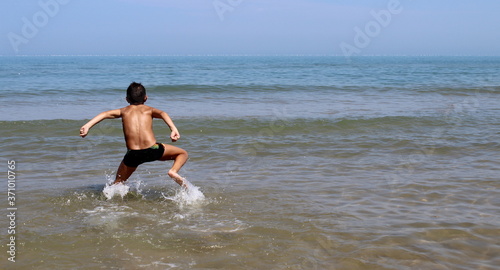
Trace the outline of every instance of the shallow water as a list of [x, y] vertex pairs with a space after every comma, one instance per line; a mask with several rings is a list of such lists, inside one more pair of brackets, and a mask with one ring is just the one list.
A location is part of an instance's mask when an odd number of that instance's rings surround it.
[[[344, 65], [337, 59], [299, 58], [255, 58], [203, 59], [139, 58], [150, 65], [143, 82], [151, 81], [151, 104], [170, 112], [183, 138], [174, 144], [189, 151], [190, 159], [181, 172], [201, 193], [185, 194], [167, 175], [170, 162], [155, 162], [141, 165], [127, 183], [129, 192], [108, 199], [104, 193], [126, 151], [119, 120], [107, 120], [94, 127], [85, 139], [78, 137], [78, 130], [87, 120], [106, 108], [123, 106], [122, 90], [113, 82], [128, 77], [122, 74], [136, 58], [68, 58], [46, 59], [30, 58], [10, 65], [13, 73], [20, 66], [28, 74], [16, 90], [21, 96], [7, 97], [8, 89], [0, 89], [2, 105], [0, 125], [1, 161], [16, 160], [17, 255], [15, 264], [7, 261], [6, 253], [9, 234], [3, 229], [0, 269], [441, 269], [498, 269], [500, 224], [499, 168], [500, 128], [498, 104], [500, 80], [492, 75], [500, 69], [500, 61], [481, 58], [411, 59], [371, 58]], [[98, 77], [102, 101], [91, 90], [75, 93], [88, 86], [89, 78], [109, 70], [111, 75]], [[34, 69], [26, 63], [42, 61], [38, 68], [51, 70], [49, 78], [37, 82]], [[159, 142], [167, 142], [167, 128], [155, 120], [155, 132]], [[181, 77], [170, 85], [157, 74], [169, 69]], [[58, 105], [50, 106], [44, 102], [58, 96]], [[9, 219], [1, 218], [0, 228], [8, 228]], [[69, 79], [75, 80], [74, 88], [69, 87]], [[1, 190], [7, 191], [6, 177]], [[118, 65], [123, 71], [111, 72]], [[80, 71], [86, 65], [91, 72]], [[3, 209], [9, 208], [4, 198]], [[35, 92], [36, 85], [45, 86]], [[1, 76], [8, 76], [4, 67]]]
[[[29, 197], [25, 196], [19, 211], [20, 237], [18, 246], [21, 251], [15, 266], [43, 269], [80, 267], [84, 269], [100, 268], [111, 269], [201, 269], [210, 268], [233, 269], [380, 269], [494, 269], [498, 262], [498, 206], [496, 181], [485, 181], [480, 184], [484, 191], [477, 191], [477, 181], [469, 181], [460, 185], [432, 179], [418, 183], [394, 186], [372, 180], [368, 186], [352, 183], [352, 179], [331, 179], [331, 184], [308, 181], [306, 188], [302, 180], [271, 179], [275, 182], [266, 188], [253, 188], [247, 183], [219, 189], [206, 189], [204, 202], [188, 205], [166, 198], [175, 196], [178, 187], [172, 185], [144, 187], [142, 192], [107, 200], [102, 193], [103, 185], [59, 190], [42, 190], [31, 192]], [[242, 182], [246, 179], [233, 179]]]

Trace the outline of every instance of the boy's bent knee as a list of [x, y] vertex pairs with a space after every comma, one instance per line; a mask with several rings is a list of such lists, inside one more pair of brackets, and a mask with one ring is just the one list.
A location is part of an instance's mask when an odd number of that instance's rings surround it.
[[188, 152], [185, 150], [181, 148], [178, 148], [176, 152], [177, 152], [176, 155], [183, 155], [188, 156]]

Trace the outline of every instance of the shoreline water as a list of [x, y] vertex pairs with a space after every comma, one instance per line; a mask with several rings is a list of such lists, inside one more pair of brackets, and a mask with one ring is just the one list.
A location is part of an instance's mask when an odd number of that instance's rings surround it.
[[[500, 248], [495, 241], [500, 233], [498, 159], [500, 126], [498, 106], [500, 59], [464, 58], [365, 59], [350, 65], [333, 60], [312, 57], [260, 59], [249, 57], [232, 59], [128, 57], [87, 58], [82, 62], [78, 57], [46, 58], [43, 63], [28, 57], [20, 62], [6, 62], [0, 68], [0, 76], [6, 83], [0, 89], [0, 128], [1, 159], [16, 161], [17, 238], [18, 256], [15, 263], [8, 263], [5, 251], [0, 263], [2, 269], [37, 268], [172, 269], [479, 269], [496, 269]], [[199, 204], [188, 204], [177, 186], [167, 175], [168, 162], [155, 162], [141, 165], [127, 184], [133, 192], [107, 200], [103, 190], [126, 152], [120, 120], [105, 120], [97, 125], [84, 140], [78, 136], [79, 127], [99, 111], [126, 106], [123, 86], [138, 78], [147, 86], [149, 105], [164, 109], [171, 115], [183, 138], [174, 144], [190, 152], [190, 159], [181, 172], [206, 198]], [[160, 121], [154, 121], [154, 127], [158, 142], [168, 142], [168, 128]], [[4, 231], [1, 246], [6, 251], [7, 235]], [[7, 219], [0, 219], [0, 227], [8, 228]]]

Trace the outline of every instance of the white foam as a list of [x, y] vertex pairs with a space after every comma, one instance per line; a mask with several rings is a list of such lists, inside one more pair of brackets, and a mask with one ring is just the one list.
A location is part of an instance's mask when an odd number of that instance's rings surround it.
[[190, 226], [189, 229], [194, 231], [208, 233], [216, 233], [220, 232], [229, 233], [235, 232], [247, 229], [248, 225], [239, 220], [235, 219], [236, 220], [224, 220], [215, 222], [212, 220], [208, 220], [202, 224], [198, 224], [195, 226]]
[[137, 216], [140, 214], [137, 212], [133, 212], [131, 207], [121, 205], [121, 206], [112, 205], [110, 206], [98, 206], [91, 210], [87, 209], [84, 209], [81, 211], [87, 215], [84, 220], [85, 223], [91, 226], [101, 227], [106, 230], [115, 230], [120, 228], [122, 224], [122, 219], [127, 218], [131, 216]]
[[199, 190], [199, 188], [192, 184], [184, 178], [184, 182], [187, 187], [187, 188], [182, 187], [178, 190], [174, 196], [168, 197], [164, 195], [163, 194], [164, 198], [172, 201], [176, 203], [181, 207], [186, 206], [193, 206], [200, 205], [205, 201], [205, 197], [203, 193]]
[[112, 199], [115, 195], [120, 195], [122, 199], [129, 191], [130, 189], [130, 187], [122, 183], [117, 183], [119, 184], [112, 184], [114, 185], [106, 184], [106, 185], [103, 190], [103, 193], [107, 199], [108, 200]]

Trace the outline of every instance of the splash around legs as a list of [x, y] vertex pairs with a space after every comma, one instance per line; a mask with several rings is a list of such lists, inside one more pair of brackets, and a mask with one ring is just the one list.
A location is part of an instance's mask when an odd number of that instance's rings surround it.
[[171, 145], [163, 144], [164, 148], [164, 153], [160, 160], [164, 161], [165, 160], [174, 160], [172, 167], [168, 172], [169, 177], [170, 177], [177, 183], [181, 186], [187, 189], [188, 187], [185, 179], [178, 174], [178, 172], [187, 161], [188, 157], [188, 153], [184, 149], [177, 147]]
[[178, 184], [182, 187], [186, 189], [188, 188], [187, 181], [182, 177], [175, 171], [172, 168], [170, 171], [169, 169], [168, 175]]

